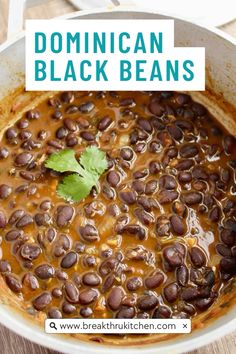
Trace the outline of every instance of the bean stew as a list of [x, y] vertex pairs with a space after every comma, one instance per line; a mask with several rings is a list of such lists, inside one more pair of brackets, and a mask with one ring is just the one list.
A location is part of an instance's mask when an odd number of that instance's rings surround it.
[[[212, 306], [216, 305], [225, 289], [234, 279], [236, 272], [236, 138], [224, 129], [203, 105], [193, 100], [189, 94], [169, 92], [65, 92], [53, 95], [27, 112], [4, 132], [0, 145], [0, 274], [9, 289], [35, 313], [41, 312], [48, 318], [197, 318]], [[78, 160], [87, 146], [96, 146], [106, 154], [108, 168], [99, 179], [98, 186], [91, 189], [89, 196], [78, 202], [68, 202], [57, 194], [57, 185], [67, 173], [60, 173], [44, 166], [49, 156], [65, 149], [73, 149]], [[105, 341], [107, 336], [90, 336], [92, 340]]]

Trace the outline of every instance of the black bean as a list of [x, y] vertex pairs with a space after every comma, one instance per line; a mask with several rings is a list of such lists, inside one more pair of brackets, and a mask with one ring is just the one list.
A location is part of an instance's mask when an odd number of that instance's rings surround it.
[[204, 311], [210, 307], [213, 303], [214, 302], [214, 298], [205, 298], [201, 299], [197, 299], [195, 302], [195, 306], [199, 309], [197, 310]]
[[0, 228], [5, 228], [6, 224], [7, 224], [7, 221], [6, 216], [3, 210], [0, 210]]
[[[68, 91], [65, 91], [67, 92], [63, 92], [61, 95], [61, 98], [62, 102], [67, 103], [71, 103], [74, 99], [74, 94], [72, 92]], [[58, 107], [58, 104], [57, 105]]]
[[9, 128], [8, 130], [7, 128], [5, 135], [7, 140], [12, 140], [16, 138], [17, 136], [17, 131], [13, 128]]
[[199, 296], [199, 292], [197, 288], [195, 287], [187, 287], [182, 290], [182, 299], [186, 301], [191, 301], [195, 299]]
[[143, 181], [136, 180], [138, 181], [133, 181], [132, 184], [132, 188], [139, 194], [140, 194], [144, 193], [145, 189], [145, 185]]
[[197, 145], [191, 144], [186, 144], [181, 147], [179, 153], [180, 151], [180, 156], [184, 158], [187, 158], [194, 157], [199, 153], [199, 149], [198, 149]]
[[175, 96], [175, 100], [177, 104], [181, 106], [186, 104], [190, 102], [191, 98], [189, 95], [181, 93], [176, 93]]
[[50, 98], [48, 102], [49, 106], [51, 106], [55, 108], [61, 108], [62, 106], [60, 101], [58, 100], [60, 99], [54, 98]]
[[102, 262], [99, 267], [99, 272], [102, 277], [103, 277], [109, 274], [114, 270], [117, 265], [117, 259], [113, 257], [110, 257]]
[[13, 292], [17, 293], [21, 292], [22, 288], [22, 286], [20, 280], [14, 275], [10, 274], [6, 274], [5, 279], [6, 283], [8, 286]]
[[128, 224], [121, 229], [120, 233], [127, 233], [133, 235], [135, 235], [141, 240], [145, 239], [146, 235], [146, 233], [145, 229], [140, 226], [141, 225], [135, 224]]
[[144, 210], [142, 209], [144, 208], [136, 208], [134, 211], [135, 216], [136, 216], [141, 223], [145, 225], [149, 225], [155, 221], [153, 215], [149, 213]]
[[83, 240], [88, 242], [92, 242], [97, 241], [99, 240], [99, 236], [98, 231], [95, 226], [88, 224], [85, 226], [80, 226], [78, 230], [80, 235], [82, 239]]
[[48, 318], [53, 319], [60, 319], [62, 318], [62, 314], [60, 310], [56, 308], [51, 308], [50, 310], [49, 308], [48, 314]]
[[42, 252], [41, 248], [37, 245], [32, 243], [26, 243], [21, 247], [20, 252], [20, 254], [22, 258], [26, 259], [31, 261], [37, 259], [41, 253]]
[[111, 125], [113, 121], [109, 116], [106, 116], [104, 117], [99, 121], [98, 126], [98, 130], [103, 131], [104, 131]]
[[156, 228], [156, 232], [157, 236], [163, 237], [164, 236], [169, 236], [170, 232], [170, 223], [169, 218], [163, 215], [157, 218]]
[[[20, 139], [24, 141], [25, 141], [29, 140], [32, 136], [32, 133], [30, 131], [26, 130], [22, 131], [21, 131], [18, 136], [19, 136]], [[21, 145], [23, 146], [21, 147], [26, 148], [28, 145], [26, 143]], [[30, 150], [29, 147], [28, 150]]]
[[93, 102], [89, 101], [85, 103], [84, 103], [79, 106], [79, 111], [83, 113], [89, 113], [94, 109], [95, 105], [94, 106]]
[[186, 216], [187, 208], [184, 204], [179, 201], [175, 201], [172, 205], [172, 209], [174, 213], [183, 217], [185, 217]]
[[83, 263], [85, 267], [94, 267], [96, 264], [96, 259], [95, 257], [91, 255], [92, 256], [84, 256], [83, 259]]
[[178, 192], [175, 191], [163, 190], [159, 193], [158, 199], [161, 205], [162, 204], [167, 204], [172, 202], [176, 199], [178, 198]]
[[136, 201], [136, 196], [135, 192], [131, 191], [126, 191], [128, 192], [120, 192], [119, 195], [121, 200], [126, 203], [130, 205], [135, 203]]
[[166, 262], [173, 268], [178, 267], [182, 265], [184, 260], [184, 256], [179, 247], [177, 247], [177, 242], [176, 245], [168, 246], [164, 248], [163, 253], [163, 257]]
[[101, 281], [99, 275], [94, 272], [88, 272], [83, 275], [82, 280], [83, 284], [89, 286], [94, 287], [92, 286], [97, 286], [99, 285]]
[[76, 307], [73, 305], [67, 302], [63, 302], [62, 307], [62, 311], [67, 314], [69, 315], [75, 313], [76, 311]]
[[149, 170], [150, 174], [158, 174], [156, 173], [160, 172], [161, 168], [161, 164], [157, 161], [151, 161], [149, 165]]
[[134, 106], [135, 104], [135, 103], [134, 99], [130, 97], [125, 97], [127, 98], [122, 98], [119, 103], [121, 107], [122, 106]]
[[223, 273], [227, 273], [231, 275], [234, 275], [236, 272], [236, 258], [234, 257], [225, 257], [221, 259], [220, 264], [220, 269]]
[[177, 185], [176, 181], [174, 177], [170, 175], [162, 175], [159, 180], [159, 188], [162, 189], [172, 190], [176, 188], [177, 186]]
[[57, 279], [64, 282], [65, 281], [68, 279], [68, 274], [65, 272], [59, 269], [57, 271], [56, 269], [55, 275]]
[[75, 132], [77, 129], [78, 128], [77, 123], [75, 120], [69, 118], [65, 118], [63, 121], [64, 126], [70, 131], [73, 132]]
[[221, 214], [221, 210], [219, 206], [216, 206], [212, 208], [209, 214], [209, 219], [213, 222], [218, 222], [220, 218]]
[[155, 273], [151, 275], [144, 280], [144, 285], [145, 283], [146, 288], [150, 289], [154, 289], [158, 287], [163, 283], [164, 279], [164, 274], [159, 271], [155, 271]]
[[198, 116], [202, 116], [206, 114], [207, 112], [205, 107], [201, 104], [197, 102], [193, 102], [191, 107], [194, 113]]
[[109, 184], [113, 187], [115, 187], [119, 184], [120, 180], [120, 176], [119, 175], [116, 171], [112, 170], [113, 171], [109, 171], [107, 175], [107, 180]]
[[62, 205], [57, 208], [56, 222], [58, 227], [64, 227], [68, 225], [71, 221], [74, 215], [74, 208], [70, 206], [66, 205]]
[[149, 133], [153, 132], [152, 131], [152, 126], [150, 122], [149, 121], [149, 120], [142, 118], [138, 118], [137, 120], [137, 124], [145, 131]]
[[67, 253], [62, 259], [61, 263], [61, 267], [67, 269], [72, 267], [77, 263], [78, 257], [76, 252], [70, 251], [72, 252]]
[[188, 121], [189, 120], [178, 119], [173, 123], [181, 129], [184, 130], [193, 131], [194, 128], [192, 122]]
[[26, 243], [28, 240], [29, 239], [28, 236], [22, 236], [22, 238], [18, 240], [15, 241], [12, 247], [12, 252], [15, 256], [16, 255], [22, 245]]
[[94, 141], [95, 139], [95, 137], [93, 133], [86, 131], [84, 131], [80, 133], [80, 135], [84, 140], [89, 141]]
[[40, 117], [40, 113], [39, 111], [34, 109], [35, 110], [31, 110], [27, 112], [26, 111], [26, 115], [27, 119], [32, 120], [41, 118]]
[[114, 199], [116, 195], [114, 189], [112, 189], [109, 185], [105, 184], [103, 184], [102, 187], [102, 193], [105, 197], [106, 199], [110, 200]]
[[135, 171], [133, 174], [133, 177], [136, 179], [140, 179], [144, 178], [148, 176], [148, 170], [146, 169], [142, 170]]
[[183, 183], [187, 183], [191, 182], [192, 178], [192, 174], [189, 172], [187, 172], [183, 171], [185, 172], [181, 172], [178, 174], [178, 178], [179, 182]]
[[38, 226], [46, 226], [51, 223], [51, 218], [50, 214], [46, 213], [36, 213], [34, 217], [35, 221]]
[[80, 315], [85, 318], [86, 318], [90, 317], [93, 313], [93, 310], [89, 307], [83, 307], [85, 308], [81, 308], [80, 311]]
[[22, 237], [23, 232], [20, 230], [11, 230], [7, 232], [5, 236], [5, 239], [8, 241], [13, 241], [20, 237], [21, 235]]
[[17, 193], [22, 193], [26, 191], [29, 187], [29, 185], [27, 184], [23, 184], [19, 186], [15, 189], [16, 194]]
[[29, 153], [24, 152], [19, 154], [18, 154], [15, 159], [15, 165], [18, 167], [25, 166], [31, 162], [33, 158], [33, 155]]
[[65, 127], [61, 127], [57, 129], [56, 134], [56, 138], [59, 139], [63, 139], [68, 135], [68, 131]]
[[123, 159], [127, 161], [129, 161], [133, 159], [134, 153], [132, 149], [128, 147], [127, 148], [123, 148], [120, 150], [120, 154]]
[[138, 205], [142, 206], [145, 211], [150, 212], [153, 206], [153, 205], [151, 201], [151, 200], [146, 197], [142, 196], [139, 196], [137, 199], [137, 201]]
[[10, 263], [6, 260], [0, 260], [0, 273], [6, 273], [11, 272], [11, 267]]
[[51, 265], [47, 264], [42, 264], [35, 268], [35, 273], [38, 277], [39, 278], [44, 280], [49, 279], [54, 277], [55, 271], [54, 269]]
[[78, 144], [78, 138], [73, 134], [71, 133], [67, 135], [66, 140], [66, 144], [68, 147], [72, 147]]
[[172, 303], [176, 301], [178, 297], [179, 288], [177, 284], [175, 283], [171, 283], [167, 285], [166, 285], [163, 290], [164, 295], [166, 299], [169, 303]]
[[50, 140], [47, 142], [47, 146], [48, 145], [58, 150], [63, 149], [64, 145], [62, 141], [54, 139]]
[[32, 172], [26, 171], [20, 171], [20, 173], [19, 173], [22, 178], [28, 181], [32, 181], [36, 179], [35, 178], [34, 174], [30, 173]]
[[178, 171], [184, 171], [188, 170], [194, 165], [194, 161], [190, 159], [182, 159], [184, 160], [180, 160], [175, 167]]
[[202, 201], [202, 194], [199, 192], [187, 192], [181, 195], [182, 202], [183, 201], [185, 203], [189, 206], [197, 204], [200, 204]]
[[231, 249], [223, 244], [219, 243], [221, 244], [217, 244], [216, 247], [217, 252], [221, 255], [225, 257], [229, 257], [232, 256], [232, 252]]
[[146, 141], [148, 137], [148, 134], [144, 131], [140, 129], [136, 128], [131, 132], [130, 137], [130, 142], [132, 145], [136, 144], [140, 141]]
[[53, 112], [52, 117], [53, 119], [58, 120], [62, 119], [62, 112], [58, 109], [57, 109]]
[[91, 303], [97, 299], [98, 295], [99, 295], [97, 291], [93, 289], [86, 289], [81, 291], [79, 297], [79, 301], [81, 305], [87, 305]]
[[119, 309], [121, 305], [122, 299], [124, 295], [124, 292], [122, 288], [118, 287], [113, 287], [111, 291], [108, 296], [107, 301], [108, 306], [112, 309], [111, 310], [115, 311]]
[[5, 184], [1, 184], [0, 187], [0, 199], [6, 199], [12, 192], [12, 188], [9, 186]]
[[204, 266], [206, 262], [206, 258], [205, 255], [201, 249], [197, 247], [192, 247], [192, 248], [189, 253], [190, 253], [190, 258], [193, 265], [198, 268]]
[[182, 265], [176, 269], [176, 279], [179, 285], [184, 286], [186, 286], [188, 282], [189, 277], [189, 273], [187, 267], [184, 265]]
[[106, 292], [114, 285], [115, 281], [115, 275], [113, 274], [109, 274], [104, 281], [103, 285], [102, 286], [102, 292]]
[[208, 174], [203, 167], [199, 166], [195, 166], [192, 170], [192, 174], [193, 178], [197, 179], [201, 179], [206, 180], [209, 178]]
[[28, 214], [23, 215], [17, 222], [16, 225], [17, 228], [23, 228], [33, 223], [33, 218]]
[[162, 131], [157, 134], [157, 141], [160, 142], [163, 147], [168, 147], [172, 145], [174, 145], [173, 139], [171, 137], [168, 132], [164, 131]]
[[61, 289], [59, 288], [54, 288], [52, 291], [52, 295], [54, 298], [58, 298], [62, 297], [62, 293], [63, 294]]
[[22, 282], [24, 286], [25, 286], [31, 290], [33, 291], [39, 288], [39, 284], [37, 278], [31, 273], [26, 273], [23, 278]]
[[163, 319], [170, 318], [171, 316], [171, 311], [168, 307], [164, 306], [159, 306], [154, 312], [152, 318], [159, 319]]
[[118, 312], [117, 311], [116, 318], [125, 319], [130, 319], [134, 317], [135, 315], [135, 311], [134, 307], [126, 306], [122, 306]]
[[52, 204], [50, 200], [46, 200], [42, 202], [41, 201], [40, 208], [41, 210], [46, 211], [50, 210], [52, 206]]
[[140, 310], [147, 311], [154, 309], [158, 304], [159, 303], [158, 298], [154, 295], [144, 295], [139, 298], [138, 297], [138, 301], [137, 305]]
[[158, 184], [157, 186], [157, 181], [155, 180], [149, 180], [151, 181], [147, 182], [145, 189], [145, 194], [148, 195], [154, 194], [156, 192], [157, 188]]
[[185, 227], [182, 216], [177, 215], [173, 215], [170, 217], [170, 221], [173, 232], [178, 235], [183, 235], [185, 232]]
[[183, 133], [181, 129], [177, 126], [173, 124], [167, 127], [167, 129], [172, 138], [178, 141], [180, 141], [183, 137]]
[[52, 301], [52, 297], [50, 293], [48, 292], [44, 292], [33, 300], [33, 305], [36, 310], [41, 311], [45, 309], [50, 303]]
[[236, 140], [234, 136], [230, 135], [226, 135], [223, 139], [223, 140], [222, 144], [224, 149], [227, 154], [231, 154], [235, 151], [236, 147]]
[[66, 281], [64, 287], [67, 301], [71, 303], [78, 303], [79, 301], [79, 292], [77, 288], [72, 282], [68, 281]]
[[154, 153], [158, 153], [160, 152], [162, 148], [159, 142], [157, 141], [152, 141], [149, 146], [149, 148], [150, 152]]
[[138, 290], [143, 285], [142, 280], [141, 278], [136, 276], [136, 277], [129, 278], [126, 283], [126, 286], [129, 291], [134, 292]]
[[150, 102], [150, 103], [148, 107], [150, 112], [156, 116], [160, 116], [159, 117], [163, 115], [164, 111], [164, 109], [163, 105], [162, 105], [157, 101], [154, 101]]
[[0, 147], [0, 159], [5, 159], [9, 156], [9, 152], [7, 148], [6, 147], [2, 147], [1, 149]]

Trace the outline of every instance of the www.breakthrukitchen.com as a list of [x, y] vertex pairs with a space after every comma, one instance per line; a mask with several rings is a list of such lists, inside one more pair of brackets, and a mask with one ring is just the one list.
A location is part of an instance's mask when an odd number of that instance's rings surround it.
[[121, 333], [190, 333], [191, 331], [191, 321], [188, 319], [120, 319], [65, 319], [53, 320], [47, 319], [45, 322], [45, 331], [48, 333], [111, 333], [109, 334]]

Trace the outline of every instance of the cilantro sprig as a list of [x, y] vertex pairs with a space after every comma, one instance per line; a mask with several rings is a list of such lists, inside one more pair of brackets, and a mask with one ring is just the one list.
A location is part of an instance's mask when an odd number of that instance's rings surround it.
[[108, 165], [105, 153], [95, 146], [91, 146], [86, 148], [80, 157], [79, 162], [75, 159], [75, 151], [71, 149], [60, 150], [60, 152], [52, 154], [45, 162], [45, 166], [58, 172], [75, 172], [65, 177], [64, 177], [57, 187], [57, 193], [63, 198], [69, 201], [73, 201], [78, 202], [88, 196], [93, 186], [96, 186], [100, 177], [108, 167]]

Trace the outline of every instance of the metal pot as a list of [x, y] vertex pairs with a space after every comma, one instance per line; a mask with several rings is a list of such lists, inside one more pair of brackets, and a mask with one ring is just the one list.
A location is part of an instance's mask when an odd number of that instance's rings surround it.
[[[175, 46], [199, 47], [203, 45], [206, 49], [206, 84], [208, 91], [204, 94], [195, 94], [197, 100], [205, 103], [218, 119], [232, 132], [236, 133], [236, 120], [232, 113], [236, 106], [235, 84], [236, 80], [236, 41], [229, 36], [216, 29], [201, 27], [176, 17], [175, 22]], [[0, 321], [6, 326], [17, 333], [37, 343], [65, 353], [100, 354], [111, 352], [115, 354], [127, 353], [132, 354], [138, 354], [179, 353], [188, 351], [204, 345], [236, 329], [236, 308], [232, 307], [230, 311], [210, 324], [207, 328], [196, 330], [191, 334], [179, 337], [173, 340], [136, 347], [124, 346], [115, 347], [99, 345], [93, 342], [84, 342], [69, 338], [65, 339], [56, 335], [48, 335], [36, 324], [30, 323], [19, 314], [11, 310], [10, 306], [0, 304]], [[11, 91], [24, 84], [24, 66], [25, 44], [24, 33], [20, 33], [0, 48], [1, 69], [0, 74], [0, 99], [7, 96]], [[168, 17], [163, 14], [154, 13], [150, 10], [137, 9], [126, 5], [117, 7], [111, 6], [94, 10], [76, 12], [62, 18], [75, 19], [95, 19], [139, 19], [142, 26], [142, 19], [164, 19]], [[15, 30], [22, 25], [22, 19], [11, 16], [10, 25], [14, 24]], [[23, 7], [17, 1], [13, 1], [19, 5], [18, 12], [22, 12]]]

